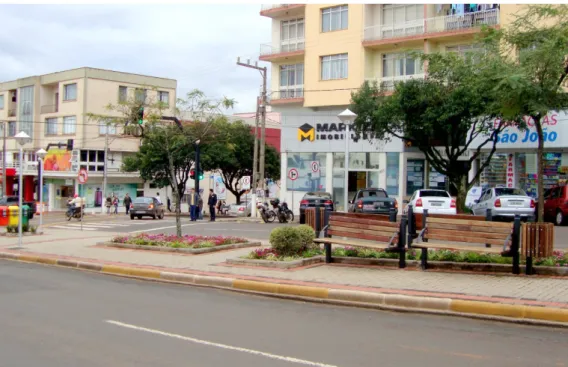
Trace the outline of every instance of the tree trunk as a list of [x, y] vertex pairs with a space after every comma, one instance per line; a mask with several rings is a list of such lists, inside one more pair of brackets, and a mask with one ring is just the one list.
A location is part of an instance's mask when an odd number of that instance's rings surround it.
[[544, 182], [543, 178], [544, 170], [544, 164], [543, 160], [544, 150], [544, 140], [542, 127], [541, 122], [539, 117], [533, 117], [538, 136], [537, 161], [537, 195], [538, 199], [537, 214], [537, 221], [541, 223], [544, 221]]
[[241, 197], [242, 195], [240, 191], [235, 192], [237, 193], [233, 193], [235, 196], [236, 200], [236, 204], [239, 205], [241, 204]]
[[463, 176], [454, 177], [451, 182], [455, 187], [457, 191], [456, 202], [456, 207], [457, 213], [465, 213], [466, 209], [465, 203], [467, 195], [467, 175], [461, 175]]
[[176, 235], [179, 237], [183, 236], [182, 235], [181, 222], [181, 198], [179, 194], [179, 189], [178, 191], [177, 186], [172, 192], [173, 197], [175, 205], [176, 228]]

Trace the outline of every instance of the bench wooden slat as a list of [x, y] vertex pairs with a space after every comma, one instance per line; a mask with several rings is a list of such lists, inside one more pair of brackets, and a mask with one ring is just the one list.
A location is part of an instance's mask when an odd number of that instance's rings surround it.
[[348, 220], [357, 219], [367, 219], [372, 220], [389, 221], [389, 217], [388, 215], [380, 214], [369, 214], [355, 213], [351, 213], [333, 212], [332, 217], [339, 218], [347, 218]]
[[[391, 236], [386, 236], [366, 234], [362, 233], [356, 234], [351, 232], [337, 231], [333, 229], [333, 226], [328, 232], [329, 235], [335, 236], [353, 238], [361, 239], [380, 242], [387, 242], [387, 244], [390, 240]], [[393, 242], [396, 242], [397, 239], [396, 236]]]
[[441, 223], [450, 224], [467, 225], [483, 227], [506, 228], [512, 229], [513, 223], [490, 222], [486, 221], [467, 220], [455, 219], [437, 218], [427, 217], [426, 222], [429, 223]]
[[333, 220], [330, 220], [329, 224], [332, 227], [338, 226], [341, 227], [361, 229], [375, 230], [384, 231], [382, 230], [394, 231], [398, 230], [398, 226], [394, 227], [389, 225], [384, 226], [382, 221], [372, 225], [370, 224], [363, 224]]
[[439, 234], [434, 236], [426, 235], [423, 237], [429, 240], [437, 240], [455, 242], [480, 243], [478, 244], [504, 245], [505, 239], [499, 239], [489, 238], [477, 237], [475, 233], [465, 233], [462, 235], [457, 234], [453, 235], [452, 234], [442, 235]]
[[372, 248], [381, 249], [385, 249], [388, 247], [388, 243], [376, 243], [364, 242], [353, 240], [346, 240], [334, 238], [319, 238], [314, 240], [314, 242], [319, 243], [328, 243], [347, 246], [360, 247]]
[[337, 217], [332, 215], [329, 221], [340, 222], [353, 223], [367, 225], [381, 225], [379, 226], [398, 228], [400, 224], [399, 223], [380, 220], [372, 219], [351, 218], [345, 217]]
[[381, 230], [372, 230], [356, 228], [353, 228], [341, 226], [336, 226], [332, 225], [330, 230], [336, 231], [347, 232], [351, 233], [355, 235], [362, 233], [363, 234], [377, 235], [384, 236], [389, 236], [389, 237], [399, 232], [397, 231], [396, 231], [391, 228], [384, 228]]
[[480, 238], [495, 239], [502, 239], [503, 241], [508, 237], [509, 233], [494, 233], [475, 231], [468, 231], [464, 230], [460, 231], [458, 230], [436, 229], [429, 226], [427, 232], [426, 236], [429, 238], [433, 238], [439, 236], [439, 235], [444, 236], [456, 236], [460, 237], [463, 236]]
[[449, 244], [433, 242], [422, 242], [420, 243], [416, 243], [411, 246], [414, 248], [422, 248], [443, 249], [454, 250], [470, 252], [483, 253], [501, 254], [503, 248], [492, 248], [476, 247], [464, 245]]
[[471, 232], [472, 231], [479, 231], [485, 233], [490, 233], [506, 235], [510, 234], [512, 232], [512, 228], [493, 227], [470, 225], [451, 224], [443, 223], [429, 223], [428, 226], [429, 230], [436, 229], [441, 229], [461, 231], [463, 232], [467, 231]]

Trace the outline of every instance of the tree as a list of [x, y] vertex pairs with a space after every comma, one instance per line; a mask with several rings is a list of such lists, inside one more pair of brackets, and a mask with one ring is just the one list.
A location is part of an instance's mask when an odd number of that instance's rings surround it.
[[[452, 54], [435, 53], [419, 56], [428, 64], [428, 78], [424, 80], [416, 79], [396, 84], [392, 95], [376, 84], [364, 83], [360, 90], [352, 94], [352, 109], [358, 116], [355, 122], [355, 130], [359, 133], [366, 132], [370, 137], [388, 141], [395, 137], [423, 152], [428, 163], [440, 173], [446, 175], [450, 183], [457, 192], [457, 207], [459, 211], [464, 211], [467, 192], [488, 164], [496, 149], [497, 137], [504, 127], [502, 123], [494, 124], [496, 116], [493, 95], [487, 92], [491, 84], [486, 76], [492, 66], [490, 61], [481, 61], [474, 53], [471, 57], [461, 58]], [[480, 169], [472, 179], [468, 181], [468, 175], [474, 161], [481, 157], [481, 149], [487, 146], [491, 149], [487, 157], [483, 159]], [[474, 147], [473, 143], [479, 142], [481, 138], [481, 143]], [[465, 152], [472, 151], [468, 157]]]
[[[185, 192], [195, 160], [195, 142], [200, 139], [200, 146], [208, 146], [213, 140], [212, 130], [213, 122], [220, 116], [222, 108], [231, 108], [235, 101], [225, 98], [215, 101], [206, 98], [203, 92], [196, 89], [187, 94], [187, 99], [179, 99], [175, 114], [192, 120], [179, 126], [159, 120], [151, 120], [145, 128], [139, 152], [135, 156], [126, 158], [122, 167], [127, 171], [134, 172], [138, 171], [144, 180], [154, 183], [159, 187], [169, 186], [172, 190], [173, 200], [175, 205], [176, 223], [176, 234], [181, 237], [181, 200]], [[202, 159], [207, 160], [207, 149], [203, 149], [201, 155]]]
[[487, 29], [483, 38], [488, 54], [497, 61], [493, 73], [489, 77], [495, 81], [494, 94], [497, 98], [500, 113], [505, 121], [515, 124], [521, 128], [525, 128], [527, 116], [533, 121], [538, 136], [537, 159], [537, 171], [538, 221], [544, 221], [544, 186], [543, 182], [544, 168], [543, 160], [547, 114], [552, 111], [564, 110], [568, 108], [568, 96], [563, 88], [568, 72], [568, 5], [531, 5], [515, 16], [513, 23], [504, 29]]
[[[241, 121], [230, 123], [224, 118], [218, 120], [213, 124], [212, 141], [205, 149], [209, 152], [203, 160], [204, 167], [219, 172], [227, 189], [236, 197], [237, 204], [240, 204], [240, 198], [247, 191], [241, 188], [241, 179], [245, 176], [252, 176], [254, 143], [254, 135], [251, 131], [250, 127], [246, 125]], [[267, 145], [265, 152], [265, 177], [277, 180], [280, 176], [280, 160], [279, 155], [275, 148]]]

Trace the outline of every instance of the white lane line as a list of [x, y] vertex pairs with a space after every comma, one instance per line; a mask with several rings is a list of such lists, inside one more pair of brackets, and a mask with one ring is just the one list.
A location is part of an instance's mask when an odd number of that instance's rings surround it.
[[[135, 231], [127, 232], [130, 233], [137, 233], [154, 231], [167, 229], [176, 228], [176, 226], [169, 226], [167, 227], [152, 228], [148, 229]], [[195, 223], [191, 223], [193, 224], [187, 224], [180, 226], [183, 227], [189, 226], [193, 226], [198, 225]]]
[[203, 340], [170, 333], [165, 332], [153, 329], [146, 328], [111, 320], [106, 320], [106, 322], [117, 326], [150, 333], [186, 341], [198, 344], [246, 353], [277, 360], [309, 366], [320, 367], [338, 367], [338, 366], [304, 360], [291, 357], [277, 355], [269, 353], [238, 347]]
[[[76, 227], [60, 226], [50, 226], [49, 228], [63, 229], [70, 230], [80, 230], [80, 227]], [[98, 229], [94, 228], [88, 228], [84, 227], [83, 230], [90, 231], [95, 231]]]
[[[105, 228], [113, 228], [113, 226], [107, 225], [99, 225], [83, 223], [83, 227], [98, 228], [104, 229]], [[68, 224], [65, 226], [76, 227], [81, 227], [81, 224]]]

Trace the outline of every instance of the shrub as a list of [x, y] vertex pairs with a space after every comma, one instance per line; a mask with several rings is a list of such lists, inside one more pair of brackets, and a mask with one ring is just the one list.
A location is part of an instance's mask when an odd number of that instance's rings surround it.
[[30, 232], [34, 234], [37, 232], [37, 227], [35, 226], [30, 226]]
[[291, 255], [295, 255], [301, 253], [304, 248], [304, 242], [306, 238], [301, 236], [299, 231], [294, 227], [278, 227], [271, 231], [269, 240], [272, 247], [277, 253], [283, 256]]
[[29, 224], [22, 224], [22, 231], [23, 233], [28, 232], [29, 232]]
[[14, 227], [12, 226], [7, 226], [7, 233], [13, 233], [14, 231]]
[[301, 225], [295, 228], [298, 232], [301, 238], [302, 244], [303, 242], [303, 248], [306, 249], [312, 249], [320, 246], [313, 242], [315, 237], [315, 233], [313, 229], [309, 226], [305, 225]]

